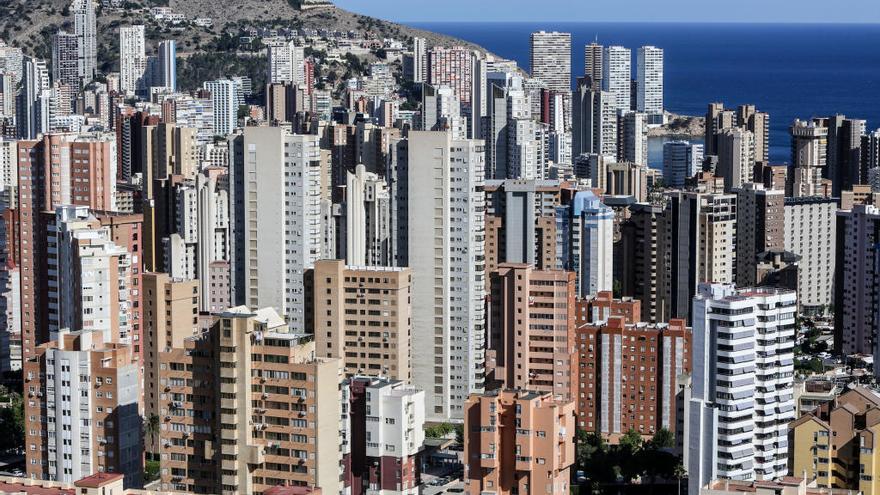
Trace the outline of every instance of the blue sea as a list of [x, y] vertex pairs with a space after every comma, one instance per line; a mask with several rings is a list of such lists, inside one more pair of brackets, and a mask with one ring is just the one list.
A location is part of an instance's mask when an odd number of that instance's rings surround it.
[[773, 163], [790, 162], [790, 141], [787, 128], [795, 118], [803, 119], [837, 113], [868, 120], [869, 130], [880, 126], [880, 25], [855, 24], [595, 23], [414, 23], [415, 27], [446, 34], [474, 42], [500, 56], [516, 60], [525, 70], [529, 69], [529, 34], [538, 30], [572, 32], [572, 78], [583, 75], [583, 46], [595, 40], [604, 45], [618, 44], [631, 48], [634, 56], [639, 45], [654, 45], [665, 50], [665, 108], [672, 112], [690, 115], [705, 115], [707, 103], [720, 101], [731, 107], [748, 102], [771, 114], [770, 152]]

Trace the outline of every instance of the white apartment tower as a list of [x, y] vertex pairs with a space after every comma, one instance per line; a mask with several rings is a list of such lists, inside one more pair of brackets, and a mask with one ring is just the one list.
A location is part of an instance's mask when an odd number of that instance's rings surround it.
[[120, 77], [119, 81], [120, 91], [128, 95], [132, 95], [137, 92], [145, 89], [145, 78], [147, 67], [147, 59], [145, 49], [145, 29], [143, 25], [119, 27], [120, 41], [119, 45], [120, 63]]
[[161, 86], [170, 89], [171, 92], [177, 92], [176, 69], [176, 41], [172, 40], [165, 40], [160, 43], [158, 48], [159, 52], [158, 57], [159, 80], [154, 82], [153, 86]]
[[305, 306], [304, 271], [312, 267], [322, 251], [321, 204], [321, 176], [319, 140], [318, 135], [290, 135], [283, 128], [267, 127], [246, 127], [243, 132], [230, 138], [230, 198], [234, 238], [232, 248], [232, 278], [234, 301], [242, 301], [250, 308], [271, 307], [286, 317], [291, 327], [297, 330], [305, 330]]
[[631, 50], [621, 46], [609, 46], [604, 49], [603, 66], [602, 89], [613, 94], [616, 101], [615, 110], [620, 111], [629, 111], [631, 108]]
[[304, 47], [295, 45], [294, 41], [285, 41], [281, 42], [270, 43], [267, 48], [267, 62], [268, 65], [267, 84], [291, 83], [300, 86], [305, 84], [305, 63]]
[[214, 81], [208, 81], [204, 83], [204, 89], [210, 91], [213, 105], [214, 133], [224, 137], [232, 133], [237, 128], [239, 100], [238, 93], [238, 86], [235, 81], [228, 79], [222, 79]]
[[576, 274], [576, 288], [578, 296], [583, 298], [596, 296], [598, 292], [612, 290], [613, 286], [613, 247], [614, 211], [604, 203], [590, 190], [577, 192], [570, 206], [560, 207], [557, 216], [557, 265]]
[[686, 180], [696, 175], [701, 168], [704, 154], [702, 144], [693, 144], [688, 141], [677, 141], [664, 142], [663, 153], [663, 181], [665, 187], [672, 187], [681, 188], [685, 186]]
[[345, 231], [346, 247], [346, 264], [358, 266], [391, 266], [393, 262], [390, 249], [391, 229], [390, 195], [385, 181], [376, 174], [366, 172], [366, 167], [362, 164], [358, 164], [354, 173], [347, 172], [346, 197], [346, 227]]
[[97, 32], [95, 0], [73, 0], [70, 10], [74, 18], [74, 33], [77, 39], [78, 51], [78, 73], [81, 83], [84, 87], [94, 79], [97, 71]]
[[637, 110], [654, 115], [662, 114], [664, 107], [663, 93], [664, 89], [664, 53], [662, 49], [652, 46], [643, 46], [638, 49], [638, 66], [637, 79], [638, 83], [637, 98]]
[[531, 76], [543, 82], [549, 91], [566, 92], [571, 92], [571, 33], [538, 31], [531, 34], [530, 43], [530, 60]]
[[688, 463], [689, 493], [699, 493], [699, 488], [717, 478], [740, 480], [772, 480], [788, 473], [788, 423], [795, 419], [795, 412], [792, 385], [797, 297], [795, 291], [770, 289], [735, 289], [733, 285], [701, 284], [693, 301], [692, 390], [689, 406]]
[[816, 197], [789, 197], [784, 200], [784, 249], [800, 256], [798, 264], [798, 301], [800, 310], [807, 314], [822, 314], [834, 301], [834, 278], [836, 263], [836, 220], [837, 202], [834, 198]]
[[134, 268], [132, 255], [124, 248], [112, 242], [109, 227], [102, 227], [85, 206], [61, 206], [56, 209], [55, 220], [48, 228], [47, 245], [47, 264], [50, 274], [55, 274], [48, 282], [49, 316], [49, 328], [50, 340], [57, 340], [59, 332], [64, 329], [102, 332], [104, 342], [114, 342], [132, 344], [134, 305], [131, 295]]
[[420, 83], [427, 82], [428, 78], [427, 59], [427, 47], [425, 38], [413, 37], [413, 73], [414, 83]]
[[484, 388], [485, 347], [484, 342], [485, 280], [485, 197], [482, 191], [484, 180], [484, 148], [482, 140], [454, 140], [449, 132], [410, 131], [408, 139], [408, 195], [407, 242], [410, 247], [408, 261], [413, 273], [412, 315], [413, 319], [412, 354], [414, 384], [426, 391], [426, 416], [431, 420], [463, 419], [463, 405], [469, 394], [482, 392]]
[[230, 219], [229, 176], [226, 168], [206, 167], [196, 176], [196, 185], [198, 216], [198, 230], [197, 235], [198, 247], [197, 258], [200, 289], [200, 311], [210, 311], [212, 288], [210, 273], [212, 264], [219, 261], [228, 262], [230, 258]]

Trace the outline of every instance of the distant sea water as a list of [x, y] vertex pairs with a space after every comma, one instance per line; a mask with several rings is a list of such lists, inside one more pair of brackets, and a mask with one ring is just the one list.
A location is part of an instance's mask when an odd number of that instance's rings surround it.
[[[770, 153], [773, 164], [790, 162], [790, 143], [788, 128], [794, 119], [839, 114], [867, 120], [869, 130], [880, 126], [880, 25], [858, 24], [600, 23], [504, 23], [469, 22], [465, 23], [410, 23], [416, 27], [453, 36], [475, 43], [500, 56], [515, 60], [525, 69], [529, 70], [529, 34], [536, 30], [572, 32], [572, 78], [582, 75], [584, 66], [583, 46], [595, 40], [604, 45], [623, 45], [633, 50], [633, 78], [636, 70], [636, 50], [643, 45], [655, 45], [665, 50], [665, 106], [668, 111], [688, 115], [705, 115], [707, 103], [719, 101], [730, 107], [750, 102], [771, 115]], [[651, 162], [655, 166], [659, 143], [655, 141], [650, 148]]]

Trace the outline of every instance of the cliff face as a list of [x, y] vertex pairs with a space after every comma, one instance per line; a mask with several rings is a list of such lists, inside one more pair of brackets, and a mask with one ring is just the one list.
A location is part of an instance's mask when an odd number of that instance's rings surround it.
[[[109, 57], [117, 42], [119, 25], [145, 24], [149, 44], [164, 39], [177, 39], [179, 51], [183, 54], [217, 50], [215, 42], [224, 31], [235, 34], [240, 28], [261, 26], [323, 29], [369, 33], [379, 38], [392, 37], [406, 42], [415, 36], [425, 37], [429, 46], [459, 44], [479, 49], [476, 45], [449, 37], [354, 13], [329, 5], [308, 5], [301, 9], [299, 0], [118, 0], [118, 8], [98, 7], [99, 46]], [[51, 35], [60, 29], [73, 30], [72, 19], [67, 10], [72, 0], [0, 0], [0, 39], [22, 48], [26, 54], [50, 59]], [[170, 7], [174, 13], [184, 15], [187, 21], [177, 26], [156, 22], [150, 14], [150, 7]], [[204, 17], [212, 19], [213, 25], [209, 27], [194, 26], [191, 21]]]

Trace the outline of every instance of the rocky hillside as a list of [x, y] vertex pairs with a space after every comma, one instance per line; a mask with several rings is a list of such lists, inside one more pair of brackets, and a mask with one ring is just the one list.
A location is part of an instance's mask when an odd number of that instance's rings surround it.
[[[119, 0], [118, 8], [100, 7], [98, 11], [98, 27], [101, 49], [107, 56], [98, 58], [111, 59], [117, 42], [117, 30], [120, 25], [146, 23], [148, 40], [151, 44], [162, 39], [177, 39], [179, 52], [183, 55], [207, 51], [216, 51], [216, 41], [225, 33], [237, 33], [240, 29], [249, 27], [308, 28], [368, 33], [378, 38], [392, 37], [406, 42], [415, 36], [425, 37], [430, 45], [444, 45], [461, 44], [478, 48], [474, 45], [449, 37], [346, 11], [333, 5], [301, 10], [297, 0]], [[0, 38], [13, 45], [22, 47], [28, 55], [49, 58], [51, 34], [60, 29], [72, 29], [72, 20], [68, 13], [69, 0], [0, 0]], [[176, 26], [155, 22], [149, 13], [150, 7], [170, 7], [174, 13], [184, 15], [188, 22]], [[212, 18], [213, 26], [199, 27], [189, 22], [200, 17]]]

